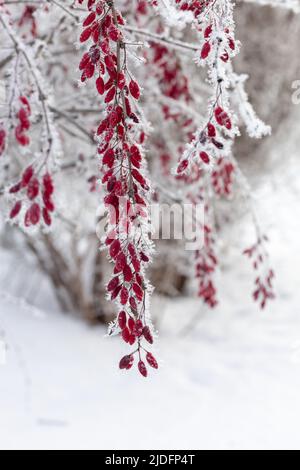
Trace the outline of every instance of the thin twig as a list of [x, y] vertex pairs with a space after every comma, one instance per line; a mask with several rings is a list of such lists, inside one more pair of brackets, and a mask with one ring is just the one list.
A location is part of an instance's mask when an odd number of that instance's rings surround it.
[[142, 36], [149, 38], [150, 41], [157, 42], [167, 44], [176, 48], [181, 48], [195, 52], [199, 51], [199, 46], [195, 44], [191, 44], [187, 43], [171, 38], [167, 37], [154, 33], [151, 32], [147, 30], [140, 29], [130, 26], [125, 26], [124, 29], [129, 32]]

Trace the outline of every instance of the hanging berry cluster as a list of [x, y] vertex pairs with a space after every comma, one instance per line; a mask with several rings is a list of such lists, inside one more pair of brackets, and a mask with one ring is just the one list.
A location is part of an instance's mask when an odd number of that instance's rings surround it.
[[215, 250], [215, 242], [213, 229], [206, 222], [202, 228], [200, 229], [204, 231], [204, 245], [203, 249], [196, 251], [195, 258], [196, 278], [198, 281], [198, 297], [202, 299], [205, 304], [212, 308], [216, 307], [218, 303], [217, 296], [217, 290], [215, 284], [214, 276], [217, 270], [218, 262]]
[[190, 96], [190, 91], [188, 85], [188, 77], [183, 73], [181, 65], [175, 53], [171, 51], [165, 46], [160, 44], [150, 43], [153, 57], [151, 61], [154, 65], [154, 69], [156, 72], [162, 92], [164, 95], [173, 99], [185, 99], [188, 103]]
[[14, 203], [10, 213], [10, 219], [20, 218], [23, 213], [24, 217], [23, 221], [25, 228], [38, 225], [42, 221], [46, 226], [50, 226], [52, 222], [51, 214], [54, 210], [53, 196], [54, 188], [52, 178], [49, 173], [45, 173], [40, 181], [38, 173], [36, 173], [33, 166], [28, 166], [22, 174], [21, 181], [16, 184], [9, 189], [9, 193], [14, 199]]
[[233, 162], [225, 158], [220, 157], [216, 163], [211, 176], [212, 185], [217, 196], [227, 198], [232, 194], [233, 184], [234, 180], [235, 166]]
[[[12, 207], [10, 211], [9, 218], [17, 222], [26, 229], [33, 226], [41, 225], [50, 227], [52, 223], [52, 214], [55, 208], [53, 201], [54, 187], [52, 177], [45, 167], [47, 162], [47, 154], [45, 161], [41, 163], [37, 160], [26, 168], [23, 172], [20, 181], [15, 184], [8, 189], [8, 193], [12, 202]], [[30, 139], [28, 133], [31, 126], [30, 120], [31, 112], [31, 107], [29, 101], [26, 96], [21, 95], [16, 102], [18, 107], [16, 114], [17, 124], [15, 130], [15, 137], [18, 144], [22, 147], [26, 147], [30, 145]]]
[[[194, 26], [198, 33], [200, 39], [199, 56], [196, 61], [199, 65], [207, 67], [209, 81], [212, 91], [207, 120], [197, 130], [191, 143], [187, 145], [177, 167], [177, 176], [193, 175], [196, 163], [201, 169], [212, 169], [210, 182], [215, 193], [218, 197], [228, 198], [232, 193], [234, 178], [236, 174], [236, 163], [232, 155], [232, 146], [234, 138], [239, 132], [236, 126], [237, 118], [231, 111], [230, 98], [230, 86], [239, 88], [240, 98], [242, 98], [241, 115], [250, 131], [251, 135], [259, 137], [268, 133], [269, 129], [256, 117], [254, 111], [247, 104], [247, 97], [242, 85], [242, 78], [233, 73], [231, 60], [238, 52], [239, 46], [234, 37], [233, 2], [220, 0], [194, 1], [176, 0], [176, 4], [181, 11], [192, 11], [195, 20]], [[216, 290], [213, 279], [218, 264], [216, 255], [213, 248], [214, 243], [213, 228], [207, 221], [204, 227], [205, 241], [203, 249], [196, 254], [196, 277], [200, 279], [200, 285], [199, 296], [213, 308], [216, 304]], [[255, 300], [260, 300], [261, 309], [265, 307], [267, 300], [272, 299], [274, 295], [272, 282], [274, 277], [273, 271], [266, 266], [267, 253], [258, 253], [253, 265], [257, 271], [260, 267], [261, 274], [255, 279], [256, 288], [253, 296]], [[258, 243], [251, 249], [245, 252], [252, 258], [262, 244], [260, 237]]]
[[136, 355], [139, 372], [146, 377], [148, 373], [145, 360], [150, 367], [157, 369], [158, 365], [154, 357], [145, 347], [145, 343], [153, 344], [152, 326], [148, 314], [148, 302], [152, 289], [145, 276], [145, 270], [150, 261], [153, 248], [149, 235], [151, 231], [148, 212], [150, 188], [145, 172], [145, 159], [142, 146], [145, 140], [145, 134], [141, 125], [137, 103], [141, 94], [140, 87], [128, 69], [127, 46], [124, 37], [124, 19], [115, 6], [115, 1], [103, 1], [89, 0], [87, 6], [89, 13], [83, 22], [83, 31], [80, 37], [82, 43], [89, 41], [93, 43], [82, 58], [79, 67], [82, 72], [81, 78], [83, 82], [94, 77], [97, 91], [106, 105], [105, 116], [97, 128], [98, 146], [103, 176], [102, 183], [106, 189], [105, 203], [108, 215], [106, 235], [104, 242], [108, 250], [109, 258], [114, 266], [112, 278], [107, 286], [108, 297], [115, 302], [120, 310], [116, 320], [110, 327], [110, 334], [120, 333], [123, 340], [133, 347], [133, 352], [122, 359], [119, 365], [121, 369], [131, 369]]
[[255, 289], [253, 295], [254, 300], [260, 303], [260, 307], [263, 309], [265, 308], [268, 301], [275, 298], [273, 284], [274, 276], [275, 278], [274, 272], [268, 265], [268, 255], [266, 250], [265, 245], [268, 239], [265, 235], [259, 235], [255, 244], [251, 247], [245, 250], [244, 254], [251, 260], [253, 268], [257, 275], [255, 279]]
[[235, 124], [236, 119], [231, 111], [228, 89], [231, 83], [228, 77], [231, 67], [231, 59], [238, 53], [238, 46], [234, 38], [233, 5], [231, 1], [225, 1], [221, 0], [201, 2], [178, 0], [177, 2], [179, 9], [192, 11], [195, 18], [195, 27], [198, 32], [200, 41], [199, 56], [196, 61], [199, 65], [208, 67], [208, 77], [212, 92], [207, 119], [197, 131], [191, 144], [188, 144], [177, 169], [178, 174], [190, 171], [193, 162], [203, 167], [215, 163], [223, 156], [230, 156], [233, 138], [239, 132]]
[[[12, 129], [17, 146], [16, 150], [18, 154], [21, 147], [26, 150], [17, 161], [17, 167], [22, 166], [21, 174], [16, 184], [9, 183], [5, 188], [11, 207], [9, 215], [10, 220], [18, 223], [21, 227], [26, 229], [38, 225], [44, 227], [52, 225], [52, 214], [55, 208], [53, 203], [54, 189], [52, 175], [61, 152], [60, 142], [55, 126], [48, 96], [49, 92], [36, 62], [36, 58], [24, 41], [24, 36], [19, 36], [13, 27], [10, 14], [5, 8], [1, 11], [0, 22], [15, 51], [16, 56], [15, 65], [10, 71], [11, 86], [8, 88], [9, 92], [8, 106], [9, 124], [3, 135], [3, 150], [6, 150], [5, 145], [6, 134]], [[39, 121], [35, 120], [34, 124], [41, 124], [40, 139], [37, 139], [38, 149], [33, 150], [30, 139], [32, 108], [39, 117]], [[22, 26], [24, 20], [33, 17], [34, 10], [26, 9], [17, 26]], [[13, 178], [15, 181], [15, 167], [11, 164]], [[23, 165], [24, 158], [31, 160]], [[24, 82], [20, 83], [20, 77], [24, 78]]]

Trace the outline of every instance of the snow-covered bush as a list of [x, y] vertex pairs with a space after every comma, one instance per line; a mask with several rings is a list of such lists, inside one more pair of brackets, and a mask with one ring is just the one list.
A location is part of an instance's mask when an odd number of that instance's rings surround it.
[[[81, 0], [1, 1], [0, 5], [0, 71], [1, 85], [0, 138], [1, 192], [3, 208], [11, 224], [20, 228], [25, 238], [25, 245], [37, 258], [42, 268], [51, 278], [63, 307], [82, 310], [88, 318], [110, 317], [111, 312], [103, 302], [105, 295], [117, 305], [117, 319], [110, 324], [109, 334], [119, 334], [134, 350], [119, 362], [122, 369], [131, 369], [136, 355], [140, 374], [147, 376], [146, 362], [155, 369], [159, 365], [146, 344], [153, 344], [153, 329], [150, 316], [150, 298], [153, 290], [146, 273], [179, 264], [171, 258], [180, 256], [185, 268], [177, 274], [185, 276], [188, 265], [191, 279], [197, 279], [197, 295], [212, 309], [219, 301], [215, 277], [219, 264], [216, 208], [221, 198], [236, 204], [236, 195], [241, 195], [251, 214], [256, 232], [256, 239], [250, 248], [245, 247], [245, 254], [250, 258], [256, 273], [253, 297], [264, 308], [268, 300], [273, 298], [273, 272], [268, 263], [265, 234], [261, 233], [247, 183], [232, 153], [235, 140], [243, 127], [251, 138], [258, 139], [270, 134], [270, 128], [259, 119], [249, 101], [245, 89], [247, 76], [236, 73], [232, 62], [241, 48], [235, 33], [234, 2], [230, 0]], [[153, 201], [197, 205], [204, 204], [205, 218], [196, 229], [204, 233], [204, 246], [192, 252], [178, 254], [181, 243], [157, 244], [163, 255], [150, 267], [155, 249], [151, 235], [150, 205]], [[299, 0], [257, 0], [256, 3], [299, 9]]]

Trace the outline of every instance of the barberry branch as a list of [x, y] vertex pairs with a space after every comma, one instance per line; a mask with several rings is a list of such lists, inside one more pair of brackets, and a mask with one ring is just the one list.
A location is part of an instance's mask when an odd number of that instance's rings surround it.
[[103, 174], [102, 182], [106, 187], [105, 203], [108, 216], [106, 234], [103, 241], [109, 251], [109, 258], [114, 267], [114, 274], [107, 286], [108, 297], [115, 302], [120, 310], [115, 322], [110, 325], [109, 334], [121, 333], [123, 340], [131, 345], [136, 345], [135, 350], [120, 361], [120, 369], [128, 369], [132, 367], [136, 354], [138, 358], [138, 369], [143, 376], [147, 376], [147, 368], [141, 356], [145, 353], [149, 366], [157, 368], [157, 362], [149, 351], [146, 351], [142, 343], [146, 341], [152, 344], [153, 338], [148, 309], [149, 298], [152, 289], [145, 276], [145, 268], [149, 263], [153, 248], [149, 235], [151, 231], [148, 212], [150, 188], [148, 180], [143, 174], [147, 167], [142, 146], [146, 136], [141, 127], [138, 108], [136, 104], [140, 97], [140, 88], [129, 69], [127, 48], [128, 44], [124, 37], [124, 19], [115, 6], [115, 1], [100, 2], [94, 9], [92, 1], [89, 8], [90, 12], [83, 22], [83, 31], [80, 37], [82, 44], [92, 39], [93, 44], [83, 57], [80, 64], [82, 82], [92, 78], [97, 71], [96, 88], [100, 96], [105, 96], [104, 101], [106, 105], [105, 116], [98, 127], [97, 134], [99, 140], [98, 154], [102, 156]]

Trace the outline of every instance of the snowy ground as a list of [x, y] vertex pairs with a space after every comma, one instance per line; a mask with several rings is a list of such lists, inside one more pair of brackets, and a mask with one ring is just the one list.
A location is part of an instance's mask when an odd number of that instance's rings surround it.
[[[26, 298], [26, 285], [22, 281], [25, 275], [13, 266], [9, 255], [1, 252], [2, 293], [0, 299], [0, 337], [7, 345], [6, 363], [0, 366], [0, 448], [51, 449], [193, 449], [300, 448], [300, 292], [299, 288], [300, 270], [299, 232], [300, 225], [298, 206], [300, 187], [297, 171], [293, 171], [294, 179], [271, 179], [257, 195], [272, 242], [270, 246], [274, 266], [277, 273], [277, 301], [263, 314], [248, 300], [252, 285], [247, 262], [237, 262], [235, 269], [224, 275], [221, 288], [223, 301], [219, 309], [212, 313], [202, 312], [197, 302], [184, 300], [172, 302], [155, 299], [154, 311], [160, 314], [160, 328], [159, 352], [164, 364], [159, 373], [146, 380], [134, 373], [120, 373], [116, 366], [120, 357], [126, 350], [118, 340], [105, 339], [101, 328], [93, 329], [78, 321], [55, 311], [50, 297], [46, 297], [47, 287], [41, 284], [39, 298], [35, 300], [40, 309], [34, 309], [16, 298], [20, 293]], [[190, 322], [197, 313], [197, 328], [187, 334]], [[8, 286], [4, 279], [13, 279]], [[9, 270], [19, 273], [12, 277]], [[36, 273], [36, 285], [41, 281]]]

